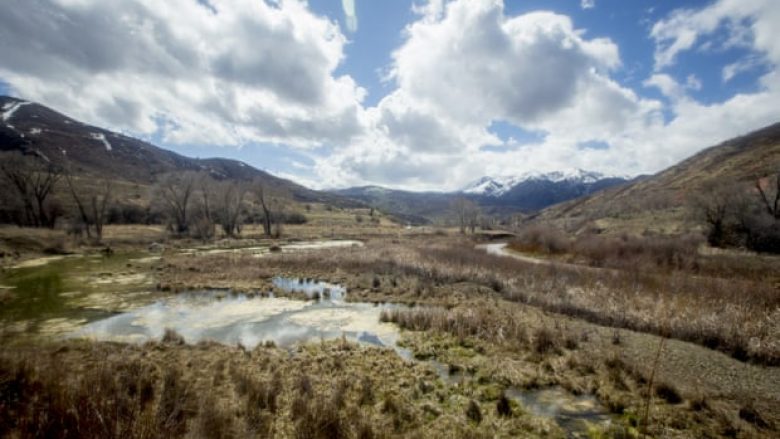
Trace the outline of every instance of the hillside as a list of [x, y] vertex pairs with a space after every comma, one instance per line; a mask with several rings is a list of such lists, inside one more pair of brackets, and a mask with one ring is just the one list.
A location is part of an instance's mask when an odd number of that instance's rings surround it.
[[583, 198], [552, 206], [531, 217], [529, 221], [545, 223], [575, 231], [590, 227], [613, 232], [629, 232], [640, 233], [647, 231], [666, 233], [686, 232], [694, 229], [698, 226], [691, 213], [691, 204], [701, 192], [711, 185], [752, 184], [758, 179], [780, 170], [780, 122], [708, 148], [677, 164], [652, 176], [640, 179], [624, 186], [608, 189]]
[[450, 213], [452, 201], [456, 198], [453, 194], [437, 192], [415, 192], [391, 189], [375, 186], [364, 186], [331, 191], [332, 193], [361, 202], [387, 213], [406, 223], [416, 225], [427, 224], [437, 219], [445, 217]]
[[356, 202], [328, 193], [311, 190], [288, 180], [282, 179], [237, 160], [218, 158], [197, 159], [184, 156], [131, 137], [82, 123], [44, 106], [0, 95], [0, 151], [17, 151], [38, 156], [45, 160], [67, 167], [78, 176], [89, 177], [108, 177], [141, 186], [149, 186], [162, 174], [181, 171], [204, 171], [219, 179], [259, 180], [268, 185], [290, 193], [298, 202], [321, 202], [344, 207], [360, 206]]

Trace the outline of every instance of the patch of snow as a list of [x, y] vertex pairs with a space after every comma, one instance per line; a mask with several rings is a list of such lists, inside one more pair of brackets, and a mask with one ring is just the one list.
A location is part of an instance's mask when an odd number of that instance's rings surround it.
[[106, 136], [102, 133], [91, 133], [91, 137], [96, 140], [102, 142], [108, 152], [112, 150], [112, 146], [111, 145], [106, 138]]
[[42, 129], [36, 127], [31, 129], [30, 132], [31, 135], [37, 135], [42, 133]]
[[514, 176], [484, 177], [464, 187], [460, 192], [471, 194], [477, 194], [498, 197], [506, 193], [519, 184], [528, 181], [547, 181], [556, 183], [565, 182], [571, 182], [585, 184], [591, 184], [603, 179], [610, 178], [622, 178], [626, 179], [629, 177], [623, 176], [606, 175], [598, 172], [587, 171], [580, 169], [566, 169], [568, 170], [555, 171], [546, 173], [537, 171], [529, 172]]
[[[8, 102], [2, 106], [2, 110], [4, 110], [0, 114], [0, 119], [10, 129], [18, 132], [14, 126], [9, 122], [13, 116], [16, 111], [23, 106], [31, 103], [24, 101], [19, 101], [17, 102]], [[19, 133], [21, 138], [25, 137], [23, 133]]]
[[22, 106], [31, 104], [30, 102], [22, 101], [17, 102], [12, 102], [6, 103], [3, 107], [3, 111], [0, 117], [4, 123], [10, 127], [12, 126], [8, 122], [13, 116], [15, 112], [19, 110]]

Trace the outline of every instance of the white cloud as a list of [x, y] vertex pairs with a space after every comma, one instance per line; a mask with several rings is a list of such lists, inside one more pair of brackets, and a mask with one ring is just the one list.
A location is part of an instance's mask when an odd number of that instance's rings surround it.
[[687, 94], [689, 90], [697, 90], [701, 89], [701, 82], [696, 76], [692, 74], [688, 76], [685, 83], [681, 84], [670, 75], [663, 73], [656, 73], [642, 83], [646, 87], [655, 87], [666, 97], [674, 101], [688, 98]]
[[505, 121], [529, 130], [551, 133], [558, 145], [572, 145], [589, 140], [605, 140], [654, 119], [659, 104], [641, 99], [609, 78], [609, 73], [621, 66], [618, 47], [607, 38], [588, 38], [565, 16], [548, 12], [536, 12], [513, 17], [505, 15], [502, 2], [494, 0], [467, 0], [414, 6], [421, 17], [406, 28], [406, 41], [394, 52], [389, 78], [398, 86], [375, 107], [367, 110], [367, 132], [348, 147], [321, 161], [320, 172], [330, 185], [344, 185], [362, 181], [421, 189], [455, 188], [489, 170], [496, 163], [506, 171], [518, 166], [554, 166], [560, 162], [546, 163], [533, 159], [512, 163], [480, 150], [484, 145], [502, 145], [502, 141], [487, 130], [493, 121]]
[[350, 32], [356, 32], [358, 25], [358, 21], [355, 8], [355, 0], [342, 0], [342, 8], [345, 16], [345, 20], [347, 27]]
[[595, 7], [596, 5], [596, 0], [581, 0], [580, 5], [582, 9], [591, 9]]
[[[653, 74], [643, 85], [657, 87], [669, 100], [667, 104], [642, 98], [610, 77], [621, 66], [618, 47], [608, 39], [589, 39], [567, 17], [551, 13], [533, 13], [512, 17], [505, 15], [500, 0], [461, 1], [416, 6], [420, 19], [407, 27], [407, 39], [394, 53], [390, 76], [398, 88], [368, 112], [370, 133], [317, 165], [321, 176], [333, 176], [326, 185], [375, 183], [419, 189], [454, 189], [482, 175], [516, 174], [529, 170], [552, 170], [575, 167], [620, 174], [657, 172], [710, 145], [777, 121], [780, 114], [775, 104], [780, 96], [780, 80], [775, 72], [762, 77], [758, 92], [736, 95], [720, 103], [701, 104], [690, 95], [704, 87], [694, 73], [679, 80], [664, 71]], [[713, 18], [708, 9], [677, 11], [655, 25], [651, 34], [657, 41], [656, 57], [659, 68], [669, 65], [683, 51], [693, 49], [695, 42], [709, 42], [698, 29], [708, 29]], [[715, 21], [730, 21], [729, 38], [719, 44], [748, 46], [771, 61], [775, 43], [763, 37], [765, 18], [745, 22], [745, 10], [734, 17], [720, 16]], [[543, 141], [521, 145], [499, 140], [487, 129], [493, 121], [506, 121], [525, 130], [545, 133]], [[748, 10], [752, 17], [772, 17], [776, 3], [749, 0]], [[608, 149], [584, 149], [577, 146], [589, 140], [604, 142]], [[482, 150], [482, 145], [503, 145], [502, 152]]]
[[745, 57], [733, 63], [728, 64], [722, 68], [722, 82], [726, 83], [732, 80], [736, 76], [742, 73], [750, 71], [758, 67], [764, 66], [767, 62], [762, 57], [753, 55]]
[[[656, 23], [651, 30], [651, 37], [656, 41], [655, 63], [658, 70], [673, 64], [678, 54], [691, 49], [704, 37], [722, 29], [729, 35], [722, 46], [749, 46], [758, 51], [763, 53], [775, 64], [780, 63], [780, 40], [776, 35], [776, 27], [780, 20], [780, 2], [773, 0], [719, 0], [701, 9], [683, 9], [675, 11], [667, 18]], [[712, 41], [708, 41], [706, 47], [712, 47]]]
[[71, 116], [100, 125], [145, 134], [160, 132], [166, 141], [175, 143], [240, 144], [257, 140], [305, 147], [322, 143], [345, 142], [361, 130], [360, 116], [363, 91], [349, 76], [335, 76], [334, 71], [341, 61], [346, 40], [335, 23], [312, 14], [303, 2], [292, 0], [270, 3], [253, 0], [211, 0], [207, 6], [191, 0], [105, 2], [98, 0], [28, 0], [3, 9], [0, 19], [0, 75], [18, 95], [65, 110]]
[[[305, 148], [327, 144], [328, 156], [307, 153], [316, 163], [306, 170], [297, 165], [290, 171], [307, 176], [305, 182], [320, 187], [378, 184], [415, 189], [455, 189], [481, 176], [516, 174], [529, 170], [550, 171], [575, 167], [618, 174], [655, 172], [717, 142], [780, 120], [780, 72], [780, 40], [774, 37], [774, 25], [780, 21], [780, 2], [769, 0], [720, 0], [704, 8], [677, 10], [653, 26], [656, 70], [643, 85], [657, 88], [668, 98], [661, 102], [643, 97], [614, 79], [622, 68], [618, 44], [607, 38], [592, 38], [566, 16], [546, 11], [507, 16], [501, 0], [433, 0], [414, 4], [415, 19], [405, 30], [403, 43], [393, 52], [387, 80], [395, 88], [370, 109], [361, 105], [365, 91], [348, 76], [335, 73], [343, 59], [346, 39], [334, 22], [314, 15], [303, 1], [210, 0], [208, 8], [191, 0], [105, 2], [97, 0], [28, 0], [3, 9], [0, 20], [0, 77], [23, 97], [53, 106], [85, 121], [137, 134], [160, 133], [166, 142], [239, 145], [260, 141]], [[701, 104], [691, 94], [703, 86], [697, 76], [674, 78], [667, 69], [684, 51], [737, 45], [751, 49], [749, 57], [721, 68], [724, 83], [746, 69], [760, 65], [768, 67], [755, 92], [735, 95], [719, 103]], [[541, 135], [541, 140], [523, 144], [501, 138], [489, 130], [498, 120]], [[608, 145], [602, 150], [577, 146], [593, 140]], [[718, 29], [725, 29], [727, 38], [712, 38]]]

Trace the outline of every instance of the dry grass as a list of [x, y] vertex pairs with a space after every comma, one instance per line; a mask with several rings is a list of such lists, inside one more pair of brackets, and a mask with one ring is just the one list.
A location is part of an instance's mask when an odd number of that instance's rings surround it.
[[501, 419], [489, 409], [490, 401], [475, 400], [484, 420], [476, 426], [466, 412], [473, 398], [467, 390], [434, 386], [436, 375], [425, 367], [405, 363], [393, 352], [336, 341], [299, 347], [292, 355], [281, 349], [259, 347], [253, 351], [207, 343], [192, 346], [173, 343], [151, 343], [144, 346], [76, 342], [0, 351], [0, 437], [99, 437], [114, 438], [213, 437], [351, 438], [362, 437], [431, 437], [508, 436], [512, 430], [530, 438], [544, 435], [549, 428], [520, 413]]
[[[513, 410], [493, 389], [510, 385], [520, 388], [534, 389], [558, 385], [575, 394], [595, 394], [610, 411], [619, 414], [607, 436], [631, 437], [646, 425], [650, 437], [716, 437], [732, 433], [745, 437], [773, 437], [779, 416], [776, 379], [778, 373], [755, 366], [740, 367], [738, 362], [703, 348], [697, 348], [685, 343], [668, 340], [663, 354], [656, 358], [658, 337], [624, 332], [620, 346], [612, 343], [612, 330], [557, 316], [550, 316], [523, 305], [476, 300], [449, 310], [418, 308], [385, 312], [384, 318], [408, 328], [420, 328], [406, 336], [405, 346], [418, 358], [435, 359], [464, 375], [464, 386], [481, 395], [493, 395], [495, 414]], [[513, 327], [524, 328], [514, 337], [510, 336]], [[763, 374], [758, 383], [747, 384], [759, 374]], [[754, 418], [749, 409], [759, 407]], [[740, 417], [738, 413], [744, 413], [752, 422]], [[707, 379], [690, 378], [706, 374]], [[740, 376], [730, 375], [737, 370]]]
[[241, 255], [177, 256], [165, 258], [166, 268], [161, 275], [162, 285], [176, 289], [212, 287], [251, 289], [267, 288], [269, 278], [278, 275], [313, 277], [341, 283], [349, 288], [349, 300], [437, 304], [451, 306], [472, 298], [497, 296], [604, 325], [666, 335], [726, 352], [738, 358], [766, 364], [780, 364], [780, 291], [764, 279], [710, 277], [679, 270], [660, 272], [638, 268], [621, 270], [580, 269], [576, 266], [551, 264], [541, 265], [488, 254], [475, 248], [471, 242], [447, 237], [428, 237], [409, 240], [371, 240], [365, 248], [278, 255], [259, 259]]

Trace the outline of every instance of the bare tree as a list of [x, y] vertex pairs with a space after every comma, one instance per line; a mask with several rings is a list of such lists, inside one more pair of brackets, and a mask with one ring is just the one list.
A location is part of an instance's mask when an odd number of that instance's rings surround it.
[[170, 225], [174, 232], [181, 235], [188, 232], [190, 223], [190, 211], [197, 182], [199, 181], [199, 177], [197, 173], [188, 171], [168, 174], [164, 176], [159, 181], [156, 186], [156, 194], [155, 199], [160, 205], [163, 212], [168, 218]]
[[[763, 185], [762, 178], [755, 181], [755, 186], [759, 193], [762, 203], [768, 214], [772, 216], [775, 220], [780, 220], [780, 172], [779, 170], [776, 176], [775, 174], [775, 193], [772, 200], [771, 194], [768, 194]], [[771, 186], [771, 178], [768, 178], [767, 186]]]
[[[241, 182], [226, 182], [221, 183], [217, 190], [217, 197], [215, 201], [215, 205], [217, 213], [216, 217], [224, 233], [228, 236], [234, 237], [240, 234], [242, 221], [241, 216], [244, 209], [244, 200], [246, 192], [246, 185]], [[264, 199], [260, 202], [267, 206], [268, 201]]]
[[469, 227], [471, 233], [474, 234], [479, 221], [480, 215], [481, 215], [481, 211], [477, 204], [472, 201], [467, 210], [466, 215]]
[[282, 223], [283, 211], [287, 201], [286, 193], [278, 188], [274, 188], [259, 180], [254, 183], [254, 191], [259, 205], [261, 209], [264, 233], [267, 236], [280, 236], [282, 231]]
[[55, 165], [33, 158], [26, 158], [16, 154], [4, 155], [0, 168], [0, 172], [8, 184], [14, 191], [23, 209], [24, 222], [28, 225], [53, 228], [60, 211], [48, 201], [61, 177], [60, 169]]
[[693, 201], [696, 213], [704, 222], [707, 226], [707, 239], [710, 244], [714, 246], [720, 246], [724, 244], [728, 238], [729, 231], [731, 228], [730, 224], [733, 220], [733, 215], [735, 204], [737, 198], [735, 189], [721, 185], [714, 184], [706, 187], [699, 193]]
[[189, 224], [188, 229], [190, 235], [196, 238], [206, 241], [212, 239], [215, 234], [215, 213], [214, 200], [216, 196], [215, 190], [216, 182], [206, 173], [196, 174], [195, 188], [193, 190], [193, 204], [190, 208], [191, 212], [188, 219]]
[[76, 205], [80, 221], [82, 222], [88, 238], [92, 238], [91, 227], [94, 227], [96, 237], [99, 242], [102, 238], [104, 225], [109, 206], [111, 202], [112, 192], [112, 185], [110, 179], [103, 179], [99, 185], [99, 189], [86, 196], [82, 194], [77, 190], [71, 173], [69, 171], [65, 176], [71, 195]]
[[90, 198], [90, 204], [92, 213], [92, 217], [96, 234], [98, 240], [101, 240], [103, 235], [103, 228], [108, 210], [108, 207], [111, 202], [112, 192], [112, 185], [110, 179], [103, 179], [100, 191], [92, 194]]
[[199, 179], [200, 197], [200, 210], [206, 222], [213, 224], [214, 222], [214, 215], [212, 205], [212, 199], [214, 195], [213, 187], [216, 183], [209, 175], [204, 175]]
[[452, 206], [456, 216], [459, 226], [460, 232], [465, 234], [467, 227], [474, 234], [479, 218], [480, 210], [476, 203], [464, 197], [458, 197], [453, 201]]

